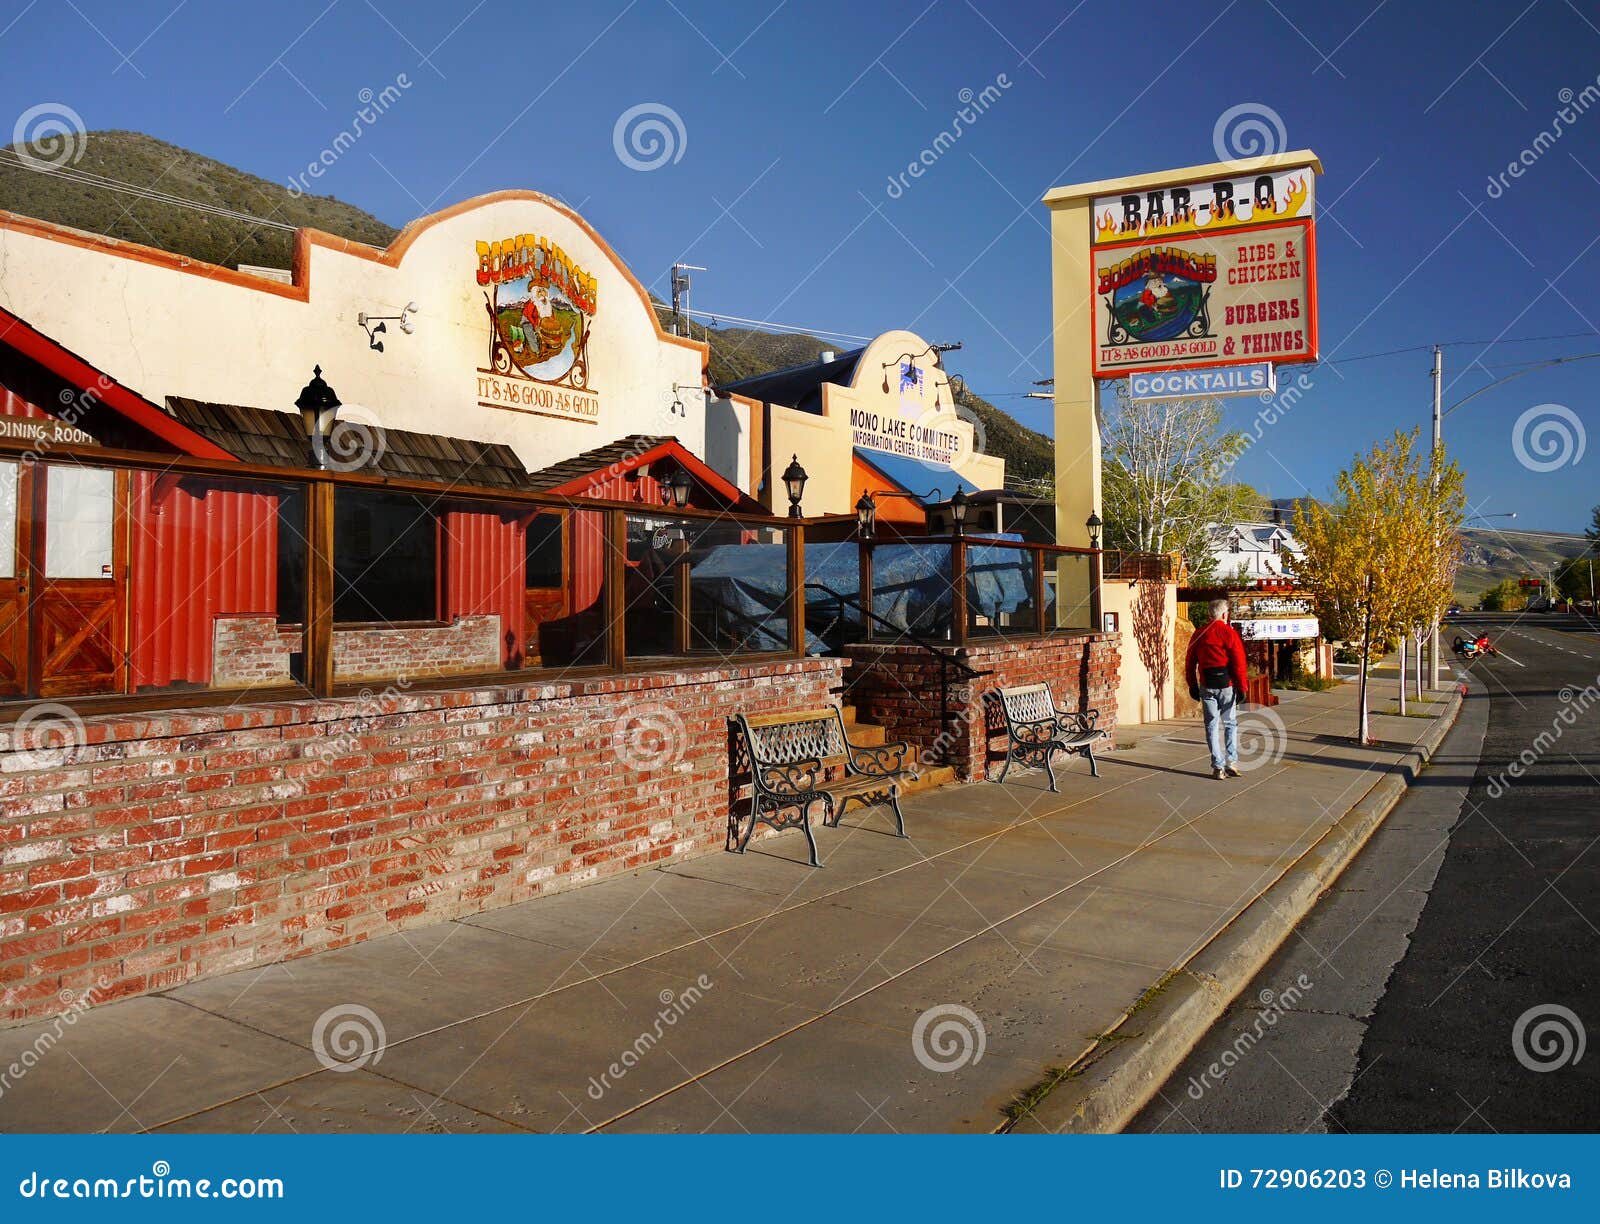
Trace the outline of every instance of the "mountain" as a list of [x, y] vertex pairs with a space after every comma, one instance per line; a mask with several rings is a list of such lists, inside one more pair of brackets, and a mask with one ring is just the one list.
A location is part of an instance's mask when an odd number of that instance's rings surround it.
[[[288, 268], [291, 262], [293, 231], [245, 220], [216, 216], [35, 168], [12, 148], [0, 156], [0, 206], [21, 214], [178, 253], [223, 266], [252, 265]], [[377, 246], [385, 246], [399, 231], [362, 210], [328, 196], [294, 195], [287, 188], [212, 159], [137, 132], [94, 131], [83, 136], [81, 158], [70, 165], [70, 171], [110, 179], [295, 227], [308, 226]], [[710, 343], [710, 378], [714, 385], [817, 360], [819, 353], [842, 346], [812, 336], [693, 324], [691, 334]], [[1054, 480], [1053, 442], [981, 398], [964, 391], [956, 398], [975, 415], [982, 429], [985, 451], [1006, 457], [1009, 483]]]
[[292, 195], [288, 188], [138, 132], [93, 130], [81, 138], [82, 156], [67, 168], [74, 176], [37, 169], [31, 161], [19, 160], [15, 144], [0, 155], [0, 206], [24, 215], [173, 252], [231, 268], [240, 264], [289, 268], [291, 259], [293, 231], [210, 214], [83, 181], [77, 174], [98, 176], [295, 227], [307, 226], [384, 247], [399, 231], [365, 212], [328, 196]]

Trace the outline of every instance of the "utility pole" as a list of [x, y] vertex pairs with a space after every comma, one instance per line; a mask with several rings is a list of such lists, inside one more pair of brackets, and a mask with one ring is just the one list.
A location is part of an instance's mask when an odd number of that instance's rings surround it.
[[688, 311], [689, 296], [691, 284], [690, 271], [707, 270], [703, 266], [689, 265], [681, 262], [672, 264], [671, 273], [671, 286], [674, 335], [690, 335]]
[[[1440, 478], [1439, 461], [1442, 427], [1442, 348], [1436, 344], [1433, 349], [1432, 382], [1432, 441], [1431, 464], [1431, 488], [1436, 494]], [[1439, 621], [1435, 619], [1432, 629], [1429, 653], [1428, 685], [1431, 690], [1439, 688], [1440, 672], [1439, 658], [1440, 646]]]

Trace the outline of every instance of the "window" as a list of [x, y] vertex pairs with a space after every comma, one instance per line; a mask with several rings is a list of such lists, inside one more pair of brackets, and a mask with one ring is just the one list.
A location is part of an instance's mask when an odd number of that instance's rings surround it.
[[1281, 539], [1275, 535], [1271, 540], [1272, 551], [1275, 555], [1280, 553]]
[[305, 491], [303, 486], [286, 486], [278, 499], [277, 512], [276, 618], [281, 623], [296, 624], [304, 621], [306, 602], [305, 584], [307, 559]]
[[337, 623], [433, 621], [439, 616], [439, 520], [432, 500], [411, 495], [340, 489], [335, 499], [334, 530], [334, 618]]
[[539, 512], [529, 523], [526, 535], [526, 587], [530, 589], [561, 589], [564, 584], [564, 523], [562, 514], [555, 511]]
[[1230, 538], [1229, 548], [1230, 553], [1236, 554], [1241, 551], [1241, 539], [1236, 535]]
[[113, 527], [114, 477], [111, 470], [51, 464], [47, 477], [45, 536], [45, 576], [56, 580], [113, 578]]
[[18, 512], [19, 468], [15, 462], [0, 462], [0, 579], [10, 579], [16, 577], [16, 539]]

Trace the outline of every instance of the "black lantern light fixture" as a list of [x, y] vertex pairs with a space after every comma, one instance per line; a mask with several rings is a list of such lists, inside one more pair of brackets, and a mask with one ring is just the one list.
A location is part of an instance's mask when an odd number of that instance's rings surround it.
[[855, 506], [859, 534], [862, 539], [870, 540], [874, 536], [877, 509], [875, 499], [870, 491], [865, 491]]
[[301, 414], [311, 448], [313, 467], [325, 468], [325, 445], [341, 404], [337, 395], [322, 377], [322, 372], [319, 365], [314, 367], [314, 377], [302, 390], [295, 402]]
[[1101, 537], [1102, 521], [1097, 513], [1091, 512], [1085, 524], [1088, 534], [1089, 544], [1092, 549], [1099, 549]]
[[692, 485], [688, 472], [680, 466], [672, 475], [665, 486], [673, 506], [678, 509], [683, 509], [687, 506]]
[[790, 463], [782, 474], [781, 478], [785, 486], [790, 505], [788, 515], [792, 518], [802, 518], [801, 502], [808, 475], [805, 470], [798, 462], [797, 454], [793, 454]]
[[969, 506], [969, 499], [964, 490], [958, 488], [950, 500], [949, 505], [954, 535], [961, 535], [963, 531]]

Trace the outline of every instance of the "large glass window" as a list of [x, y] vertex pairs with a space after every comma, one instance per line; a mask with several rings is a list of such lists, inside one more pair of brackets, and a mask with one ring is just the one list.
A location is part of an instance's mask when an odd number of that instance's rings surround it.
[[728, 522], [673, 518], [663, 515], [629, 515], [627, 522], [627, 559], [624, 598], [627, 657], [696, 656], [723, 657], [784, 650], [789, 647], [788, 600], [790, 581], [786, 540], [782, 530]]
[[968, 632], [975, 635], [990, 634], [1037, 634], [1040, 612], [1033, 551], [999, 545], [974, 543], [966, 546], [966, 564]]
[[409, 494], [340, 489], [335, 500], [334, 551], [334, 618], [336, 623], [384, 623], [432, 621], [439, 617], [439, 526], [435, 499]]

